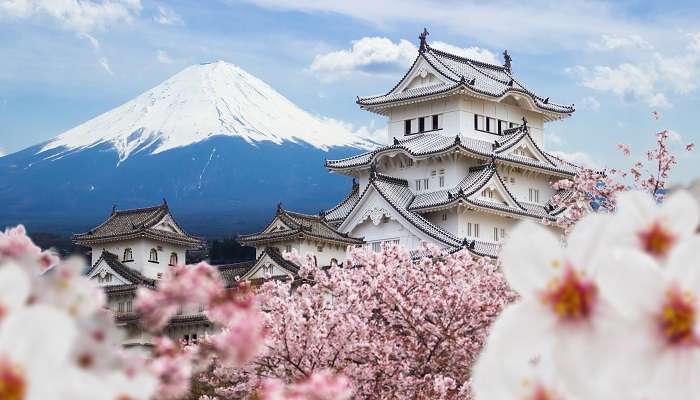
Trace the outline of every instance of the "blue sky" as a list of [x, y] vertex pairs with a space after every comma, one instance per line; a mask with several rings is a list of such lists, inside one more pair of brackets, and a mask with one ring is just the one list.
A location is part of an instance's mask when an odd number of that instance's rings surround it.
[[[639, 153], [652, 145], [654, 131], [673, 129], [676, 146], [700, 139], [695, 119], [700, 109], [700, 28], [696, 28], [700, 7], [689, 1], [647, 3], [642, 1], [595, 2], [513, 1], [430, 1], [396, 0], [375, 1], [269, 0], [229, 1], [69, 0], [0, 0], [0, 153], [10, 153], [48, 139], [130, 99], [191, 64], [221, 59], [241, 66], [308, 111], [352, 123], [355, 128], [377, 129], [385, 124], [381, 118], [359, 110], [354, 101], [356, 96], [380, 93], [392, 87], [415, 55], [416, 37], [425, 25], [430, 32], [429, 40], [453, 46], [468, 54], [499, 61], [505, 47], [512, 54], [514, 71], [532, 90], [559, 103], [575, 103], [578, 110], [571, 119], [547, 124], [548, 148], [600, 166], [626, 163], [615, 148], [617, 143], [628, 143]], [[682, 155], [672, 180], [682, 183], [698, 176], [700, 158], [695, 153]], [[654, 109], [663, 115], [659, 122], [650, 117]]]

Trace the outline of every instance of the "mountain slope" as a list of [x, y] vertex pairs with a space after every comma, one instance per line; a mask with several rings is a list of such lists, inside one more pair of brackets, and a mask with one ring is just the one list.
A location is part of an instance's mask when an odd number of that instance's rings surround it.
[[59, 157], [70, 151], [87, 148], [104, 143], [110, 143], [118, 152], [120, 161], [147, 147], [153, 154], [203, 141], [213, 136], [222, 135], [239, 137], [250, 143], [268, 141], [279, 144], [285, 141], [304, 142], [323, 150], [333, 147], [350, 146], [360, 148], [372, 147], [372, 143], [352, 133], [341, 123], [333, 119], [313, 116], [301, 109], [262, 81], [237, 66], [221, 61], [189, 67], [132, 100], [62, 134], [42, 147], [41, 152], [60, 148], [64, 149], [52, 157]]
[[118, 107], [60, 135], [52, 141], [0, 158], [0, 227], [24, 222], [30, 229], [66, 233], [82, 231], [95, 225], [107, 216], [114, 203], [120, 208], [139, 207], [156, 203], [166, 198], [181, 223], [194, 234], [216, 236], [252, 231], [261, 227], [274, 212], [276, 203], [284, 200], [285, 206], [305, 212], [315, 212], [330, 207], [345, 195], [351, 185], [347, 178], [328, 173], [323, 167], [323, 158], [341, 158], [373, 145], [371, 141], [350, 132], [336, 121], [312, 115], [302, 110], [258, 79], [232, 64], [217, 63], [189, 67], [151, 90]]

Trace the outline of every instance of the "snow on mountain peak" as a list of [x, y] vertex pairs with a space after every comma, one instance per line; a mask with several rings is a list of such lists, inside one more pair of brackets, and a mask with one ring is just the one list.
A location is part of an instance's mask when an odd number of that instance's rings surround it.
[[250, 143], [261, 141], [271, 141], [279, 144], [284, 141], [303, 142], [324, 150], [336, 146], [350, 146], [360, 148], [370, 148], [374, 146], [373, 142], [350, 130], [346, 124], [330, 118], [314, 116], [301, 109], [264, 82], [237, 66], [223, 61], [218, 61], [190, 66], [153, 88], [126, 103], [63, 133], [45, 145], [40, 152], [63, 147], [67, 151], [90, 147], [109, 142], [119, 154], [120, 161], [125, 160], [129, 155], [146, 148], [153, 154], [199, 142], [216, 135], [238, 136]]

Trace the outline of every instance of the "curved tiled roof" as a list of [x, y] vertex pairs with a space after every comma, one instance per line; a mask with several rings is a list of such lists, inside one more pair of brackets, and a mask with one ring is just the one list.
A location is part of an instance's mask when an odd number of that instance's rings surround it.
[[331, 241], [346, 244], [360, 244], [364, 243], [363, 239], [350, 237], [346, 234], [339, 232], [327, 223], [322, 216], [303, 214], [285, 210], [279, 205], [276, 216], [288, 227], [288, 229], [263, 232], [247, 235], [242, 235], [238, 238], [240, 242], [248, 245], [254, 245], [264, 243], [280, 242], [286, 240], [296, 238], [301, 235], [322, 240]]
[[[432, 209], [450, 207], [462, 202], [486, 211], [502, 214], [512, 214], [540, 219], [545, 218], [552, 220], [556, 217], [547, 211], [546, 206], [532, 203], [518, 201], [510, 192], [493, 164], [487, 164], [479, 167], [472, 167], [467, 175], [456, 187], [449, 189], [417, 194], [409, 206], [408, 210], [425, 212]], [[509, 200], [514, 206], [485, 198], [473, 196], [483, 188], [491, 179], [495, 175], [505, 190]]]
[[543, 151], [542, 152], [547, 158], [547, 162], [510, 153], [506, 154], [504, 150], [530, 135], [528, 132], [510, 134], [504, 138], [504, 142], [508, 147], [502, 146], [494, 148], [494, 143], [476, 138], [459, 135], [452, 137], [436, 133], [429, 133], [419, 134], [403, 140], [396, 140], [394, 144], [386, 146], [355, 156], [337, 160], [327, 160], [325, 166], [332, 170], [350, 170], [358, 168], [369, 168], [374, 160], [384, 154], [395, 152], [401, 152], [414, 159], [426, 157], [459, 149], [477, 158], [485, 159], [493, 159], [497, 162], [504, 162], [546, 171], [561, 175], [572, 176], [576, 174], [578, 168], [571, 164], [554, 157]]
[[84, 275], [90, 275], [101, 261], [103, 261], [116, 273], [128, 280], [131, 284], [140, 285], [151, 287], [155, 287], [156, 281], [153, 279], [148, 278], [144, 276], [139, 272], [125, 265], [119, 260], [119, 256], [103, 249], [101, 254], [97, 261], [93, 265]]
[[219, 272], [224, 280], [227, 287], [233, 287], [238, 283], [238, 279], [242, 277], [252, 268], [255, 263], [255, 260], [249, 260], [251, 261], [238, 262], [240, 263], [226, 264], [218, 265], [214, 266]]
[[406, 100], [442, 94], [463, 89], [477, 94], [495, 98], [500, 98], [511, 93], [521, 94], [528, 97], [536, 107], [544, 111], [560, 114], [572, 114], [575, 110], [573, 105], [563, 105], [549, 102], [549, 98], [544, 98], [527, 89], [519, 80], [515, 78], [509, 68], [499, 65], [495, 65], [466, 58], [430, 47], [426, 44], [419, 53], [410, 70], [415, 66], [418, 60], [423, 59], [448, 81], [416, 88], [411, 88], [401, 92], [397, 92], [398, 87], [408, 78], [409, 72], [386, 94], [358, 98], [357, 103], [362, 106], [371, 107]]
[[118, 211], [114, 209], [108, 219], [98, 226], [85, 233], [73, 235], [72, 239], [76, 243], [83, 245], [92, 246], [99, 243], [104, 243], [144, 237], [185, 246], [191, 248], [195, 248], [201, 246], [201, 240], [189, 235], [157, 229], [154, 227], [168, 214], [178, 229], [184, 232], [172, 216], [165, 200], [161, 205], [150, 207]]
[[359, 199], [360, 195], [359, 190], [359, 185], [354, 181], [351, 192], [337, 205], [324, 213], [324, 217], [329, 223], [333, 223], [344, 220], [350, 212]]
[[[422, 232], [451, 249], [459, 249], [464, 247], [468, 243], [463, 239], [459, 238], [442, 228], [432, 223], [419, 214], [408, 210], [409, 204], [413, 201], [414, 195], [408, 187], [407, 181], [376, 173], [371, 178], [368, 187], [374, 187], [379, 194], [404, 218], [415, 227]], [[473, 248], [469, 247], [470, 252], [480, 256], [486, 256], [495, 257], [500, 247], [496, 244], [474, 240], [473, 243]], [[363, 195], [367, 190], [366, 188]]]

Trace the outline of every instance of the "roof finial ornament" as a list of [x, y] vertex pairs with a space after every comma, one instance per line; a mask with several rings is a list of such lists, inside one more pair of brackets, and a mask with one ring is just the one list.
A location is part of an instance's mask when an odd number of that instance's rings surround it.
[[459, 134], [458, 133], [455, 137], [455, 145], [460, 145], [461, 143], [461, 139]]
[[506, 48], [503, 53], [504, 61], [504, 65], [505, 69], [509, 72], [511, 72], [511, 66], [512, 59], [507, 50]]
[[475, 248], [476, 240], [473, 240], [469, 246], [470, 251], [471, 250], [474, 250]]
[[114, 204], [113, 205], [111, 214], [114, 215], [116, 213], [117, 207], [116, 203]]
[[393, 137], [393, 145], [399, 145], [399, 140], [395, 137]]
[[527, 126], [528, 122], [525, 116], [523, 116], [522, 119], [523, 122], [522, 127], [525, 130], [527, 130], [528, 127]]
[[278, 213], [282, 212], [282, 207], [283, 209], [282, 202], [278, 202], [277, 207], [277, 211]]
[[476, 81], [476, 78], [473, 77], [469, 82], [470, 87], [471, 86], [474, 86]]
[[166, 206], [168, 205], [167, 201], [165, 197], [163, 197], [163, 205]]
[[426, 50], [428, 46], [427, 43], [427, 37], [429, 33], [425, 27], [423, 31], [419, 36], [420, 43], [419, 52], [422, 53]]

